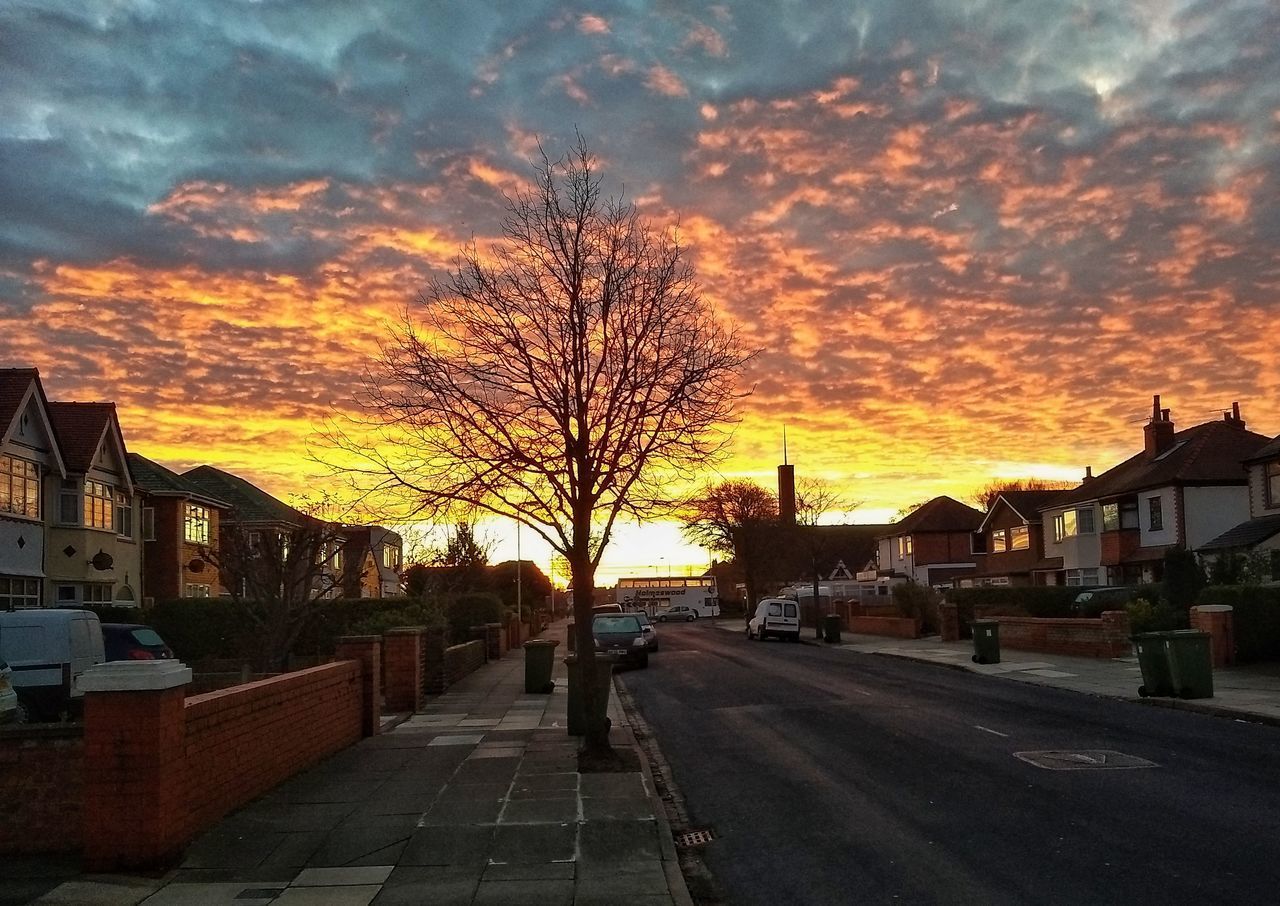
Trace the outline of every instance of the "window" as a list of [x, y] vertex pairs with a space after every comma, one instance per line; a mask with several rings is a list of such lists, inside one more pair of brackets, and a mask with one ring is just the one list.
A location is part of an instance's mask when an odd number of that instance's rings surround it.
[[1095, 521], [1095, 515], [1092, 508], [1087, 508], [1076, 511], [1078, 530], [1078, 534], [1093, 534], [1096, 532]]
[[211, 597], [211, 586], [206, 584], [187, 584], [185, 587], [185, 597], [190, 598], [206, 598]]
[[101, 584], [86, 584], [84, 587], [84, 601], [87, 603], [110, 603], [113, 599], [111, 585]]
[[69, 479], [61, 482], [59, 498], [59, 522], [66, 525], [79, 525], [81, 516], [79, 486], [77, 481]]
[[193, 543], [209, 543], [209, 526], [210, 518], [208, 508], [194, 504], [186, 503], [184, 509], [184, 540]]
[[1028, 526], [1013, 526], [1009, 531], [1009, 550], [1025, 550], [1029, 549], [1029, 530]]
[[37, 608], [41, 606], [40, 593], [40, 580], [26, 577], [12, 577], [0, 576], [0, 610]]
[[59, 585], [56, 589], [56, 600], [60, 603], [77, 602], [77, 588], [73, 585]]
[[1120, 508], [1117, 502], [1103, 504], [1102, 508], [1103, 518], [1103, 532], [1116, 531], [1120, 529]]
[[391, 546], [385, 546], [381, 549], [382, 561], [382, 565], [386, 568], [392, 570], [398, 570], [400, 565], [400, 550]]
[[142, 511], [142, 532], [144, 541], [152, 541], [156, 540], [155, 525], [155, 509], [152, 507], [144, 507]]
[[84, 485], [83, 514], [83, 525], [90, 528], [115, 529], [114, 511], [114, 492], [110, 486], [92, 479], [86, 479]]
[[987, 539], [985, 534], [981, 532], [973, 532], [971, 535], [971, 553], [976, 554], [983, 554], [987, 552]]
[[40, 480], [38, 463], [6, 455], [0, 457], [0, 511], [32, 518], [40, 518]]
[[125, 492], [116, 492], [116, 531], [119, 536], [133, 538], [133, 512], [132, 499]]
[[1069, 586], [1094, 586], [1098, 584], [1098, 568], [1090, 568], [1088, 569], [1072, 569], [1066, 570], [1066, 580], [1065, 584]]
[[1076, 511], [1066, 511], [1055, 516], [1054, 529], [1055, 542], [1061, 542], [1066, 538], [1071, 537], [1076, 535], [1078, 530], [1076, 515]]
[[900, 536], [898, 539], [898, 553], [900, 558], [905, 558], [911, 556], [913, 552], [913, 540], [912, 536]]
[[1160, 497], [1152, 497], [1148, 499], [1149, 511], [1149, 527], [1152, 532], [1163, 531], [1163, 524], [1162, 501]]
[[1002, 529], [997, 529], [992, 531], [991, 538], [991, 553], [1002, 553], [1008, 551], [1008, 537], [1006, 531]]
[[1280, 461], [1267, 463], [1264, 468], [1265, 484], [1265, 499], [1267, 507], [1280, 507]]
[[1139, 528], [1138, 504], [1136, 500], [1131, 500], [1120, 504], [1120, 529], [1135, 529]]

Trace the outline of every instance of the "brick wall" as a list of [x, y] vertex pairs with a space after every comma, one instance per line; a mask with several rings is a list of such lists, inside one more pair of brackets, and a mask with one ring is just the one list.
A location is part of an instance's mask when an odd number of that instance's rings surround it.
[[77, 726], [29, 726], [0, 728], [0, 802], [4, 803], [5, 818], [0, 823], [0, 854], [75, 853], [81, 849], [84, 767], [83, 727]]
[[921, 621], [912, 618], [880, 616], [859, 616], [852, 619], [849, 623], [848, 630], [854, 633], [893, 637], [898, 638], [919, 638], [922, 630]]
[[456, 683], [464, 677], [477, 669], [485, 663], [485, 641], [475, 640], [470, 642], [449, 647], [444, 652], [444, 677], [446, 688]]
[[1111, 658], [1125, 656], [1131, 652], [1129, 615], [1122, 611], [1103, 612], [1100, 619], [1079, 619], [1075, 618], [1055, 619], [1003, 616], [998, 618], [1000, 647], [1008, 648], [1078, 656]]
[[241, 805], [330, 754], [361, 739], [362, 693], [359, 664], [343, 661], [186, 699], [186, 746], [189, 835], [193, 835]]

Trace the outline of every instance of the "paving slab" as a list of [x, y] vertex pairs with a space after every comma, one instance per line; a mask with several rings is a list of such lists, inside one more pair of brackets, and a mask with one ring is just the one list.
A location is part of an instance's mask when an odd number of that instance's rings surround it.
[[500, 881], [481, 881], [473, 901], [474, 906], [568, 906], [574, 902], [574, 882], [570, 880], [504, 880]]
[[576, 822], [580, 816], [579, 801], [575, 798], [527, 799], [507, 801], [499, 817], [499, 824], [542, 824]]
[[291, 887], [282, 892], [280, 896], [272, 901], [273, 906], [368, 906], [381, 891], [381, 885], [364, 885], [358, 886], [324, 887]]
[[419, 828], [410, 839], [397, 862], [398, 866], [475, 866], [482, 867], [487, 864], [495, 830], [495, 825], [454, 826], [440, 825]]
[[579, 858], [582, 863], [601, 862], [614, 863], [641, 860], [661, 861], [662, 853], [657, 836], [657, 824], [653, 819], [640, 821], [618, 820], [598, 820], [583, 822], [579, 837]]
[[496, 828], [489, 856], [490, 862], [499, 864], [568, 862], [574, 860], [578, 826], [574, 823], [558, 824], [500, 825]]
[[373, 902], [374, 906], [422, 906], [427, 903], [433, 906], [470, 906], [481, 877], [481, 868], [465, 869], [438, 866], [424, 867], [397, 866]]
[[394, 868], [394, 864], [365, 867], [319, 867], [305, 869], [296, 877], [291, 886], [298, 887], [323, 887], [354, 886], [376, 884], [380, 885], [387, 880]]

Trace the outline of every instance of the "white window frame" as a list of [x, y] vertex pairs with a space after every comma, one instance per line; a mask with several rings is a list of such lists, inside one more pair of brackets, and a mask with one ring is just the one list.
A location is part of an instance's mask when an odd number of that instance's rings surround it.
[[1008, 550], [1013, 551], [1026, 550], [1030, 550], [1030, 531], [1028, 526], [1024, 525], [1014, 526], [1008, 529]]
[[134, 531], [133, 520], [133, 500], [126, 492], [118, 490], [116, 494], [115, 514], [115, 523], [117, 535], [121, 537], [132, 539]]
[[1149, 531], [1155, 533], [1164, 531], [1163, 499], [1159, 496], [1147, 497], [1148, 521]]
[[19, 576], [0, 576], [0, 610], [35, 609], [43, 606], [41, 594], [41, 579]]
[[109, 484], [93, 479], [86, 478], [84, 482], [83, 497], [83, 525], [87, 528], [115, 531], [114, 507], [115, 497], [114, 488]]

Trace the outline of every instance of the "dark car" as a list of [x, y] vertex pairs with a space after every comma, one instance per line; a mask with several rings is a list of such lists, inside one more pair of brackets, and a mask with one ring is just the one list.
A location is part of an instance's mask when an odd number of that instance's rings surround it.
[[139, 624], [121, 624], [103, 623], [101, 627], [107, 661], [172, 659], [175, 654], [153, 628]]
[[1132, 601], [1134, 589], [1127, 587], [1100, 587], [1083, 591], [1075, 598], [1071, 608], [1073, 615], [1080, 617], [1097, 618], [1105, 611], [1114, 610], [1122, 610]]
[[649, 646], [640, 621], [634, 614], [596, 615], [592, 625], [596, 651], [614, 656], [619, 664], [648, 667]]

